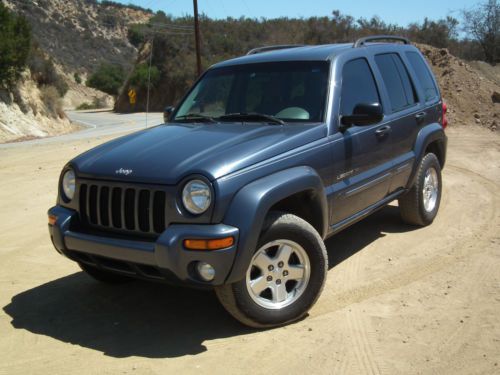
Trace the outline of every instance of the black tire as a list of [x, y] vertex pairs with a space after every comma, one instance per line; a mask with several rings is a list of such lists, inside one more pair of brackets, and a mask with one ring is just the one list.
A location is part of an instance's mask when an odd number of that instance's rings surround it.
[[256, 252], [265, 245], [280, 240], [290, 241], [301, 246], [303, 253], [307, 254], [307, 259], [309, 263], [308, 282], [304, 282], [302, 292], [289, 305], [276, 309], [267, 308], [260, 305], [253, 300], [247, 287], [247, 277], [235, 283], [220, 286], [215, 289], [218, 299], [224, 307], [232, 316], [245, 325], [255, 328], [268, 328], [283, 325], [300, 319], [304, 317], [320, 296], [326, 280], [328, 267], [328, 258], [324, 242], [318, 233], [309, 223], [294, 215], [276, 212], [271, 212], [267, 218], [265, 228], [260, 236], [257, 247]]
[[[431, 224], [436, 216], [439, 209], [442, 191], [442, 181], [440, 164], [435, 154], [431, 153], [427, 153], [421, 160], [418, 169], [414, 184], [410, 190], [403, 196], [399, 200], [399, 206], [402, 219], [404, 222], [412, 225], [425, 226]], [[431, 210], [427, 210], [424, 203], [424, 183], [426, 175], [431, 169], [434, 169], [437, 175], [438, 184], [437, 197], [435, 204]]]
[[78, 263], [81, 269], [87, 274], [97, 281], [109, 284], [120, 284], [129, 282], [133, 280], [132, 278], [122, 275], [118, 274], [108, 271], [102, 270], [98, 268], [81, 263]]

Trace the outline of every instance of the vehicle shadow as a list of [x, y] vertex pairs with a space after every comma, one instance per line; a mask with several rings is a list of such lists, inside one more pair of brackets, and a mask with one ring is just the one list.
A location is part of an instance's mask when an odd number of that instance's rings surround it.
[[375, 242], [379, 238], [383, 237], [388, 233], [400, 233], [409, 232], [419, 228], [418, 227], [409, 225], [402, 222], [398, 206], [387, 206], [357, 223], [342, 231], [326, 240], [325, 244], [327, 248], [329, 264], [329, 269], [331, 269], [346, 259], [358, 252], [371, 243]]
[[[45, 335], [61, 341], [100, 351], [109, 356], [119, 358], [134, 356], [160, 358], [193, 355], [206, 351], [204, 341], [247, 334], [255, 331], [241, 325], [231, 318], [219, 304], [213, 292], [201, 291], [137, 281], [121, 285], [112, 286], [95, 283], [81, 271], [44, 284], [16, 295], [3, 310], [12, 318], [11, 325], [17, 329], [24, 329], [35, 334]], [[397, 208], [387, 207], [378, 213], [331, 238], [327, 242], [331, 268], [388, 232], [404, 232], [412, 229], [400, 223]]]

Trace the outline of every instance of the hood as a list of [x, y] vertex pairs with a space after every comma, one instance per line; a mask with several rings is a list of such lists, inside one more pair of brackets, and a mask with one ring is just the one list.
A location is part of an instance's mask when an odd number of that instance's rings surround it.
[[282, 126], [265, 124], [237, 123], [199, 124], [172, 123], [155, 127], [128, 135], [103, 144], [73, 159], [71, 163], [80, 177], [160, 184], [175, 184], [185, 177], [192, 174], [201, 174], [213, 181], [223, 176], [326, 136], [326, 126], [322, 124], [295, 124]]

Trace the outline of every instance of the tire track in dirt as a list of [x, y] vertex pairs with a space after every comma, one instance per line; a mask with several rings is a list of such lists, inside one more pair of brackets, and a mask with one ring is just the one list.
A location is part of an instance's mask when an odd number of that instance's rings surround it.
[[[350, 310], [345, 312], [345, 319], [347, 323], [342, 334], [351, 345], [347, 345], [342, 348], [342, 355], [336, 366], [332, 369], [332, 373], [353, 373], [354, 368], [364, 374], [380, 374], [381, 372], [377, 361], [376, 348], [373, 334], [373, 329], [368, 318], [366, 316], [365, 312], [361, 312], [356, 306], [351, 306]], [[360, 260], [360, 255], [358, 253], [346, 260], [346, 268], [338, 278], [338, 283], [342, 286], [347, 285], [359, 275], [361, 267]]]
[[[467, 320], [477, 318], [467, 315], [467, 317], [462, 315], [462, 321], [456, 325], [456, 329], [449, 335], [443, 338], [438, 346], [442, 357], [460, 357], [460, 354], [466, 350], [466, 347], [462, 346], [464, 337], [469, 337], [471, 342], [478, 339], [484, 341], [483, 334], [479, 337], [474, 337], [474, 332], [470, 332], [472, 326], [468, 324]], [[494, 274], [498, 272], [497, 268], [493, 264], [489, 263], [486, 257], [472, 267], [469, 267], [469, 271], [464, 276], [465, 279], [470, 279], [471, 276], [475, 276], [475, 283], [466, 283], [460, 286], [460, 296], [456, 297], [461, 301], [469, 301], [473, 304], [476, 299], [477, 293], [477, 288], [483, 286], [486, 281], [491, 279]]]
[[352, 338], [354, 354], [357, 359], [357, 361], [362, 367], [360, 373], [377, 375], [382, 373], [377, 363], [378, 356], [375, 355], [375, 351], [373, 345], [371, 331], [372, 333], [372, 328], [363, 313], [359, 311], [359, 306], [352, 306], [347, 320], [349, 332]]

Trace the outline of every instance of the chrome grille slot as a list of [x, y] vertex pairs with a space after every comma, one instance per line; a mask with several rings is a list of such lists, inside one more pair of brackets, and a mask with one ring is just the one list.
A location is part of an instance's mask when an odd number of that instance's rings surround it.
[[138, 224], [139, 230], [147, 232], [150, 230], [150, 214], [149, 216], [150, 208], [150, 200], [152, 203], [150, 191], [146, 190], [140, 190], [138, 197], [138, 206], [137, 210], [138, 214], [136, 216], [138, 219]]
[[164, 231], [166, 227], [166, 192], [161, 190], [161, 186], [157, 187], [135, 186], [123, 188], [112, 182], [108, 183], [95, 181], [80, 181], [79, 186], [79, 210], [80, 222], [84, 225], [105, 230], [134, 233], [153, 234], [158, 234]]
[[97, 213], [97, 194], [98, 190], [96, 185], [91, 185], [90, 188], [89, 193], [89, 197], [87, 203], [88, 210], [87, 208], [87, 210], [89, 214], [89, 219], [90, 223], [94, 224], [98, 224]]
[[165, 228], [165, 216], [161, 207], [165, 207], [166, 201], [166, 197], [165, 192], [159, 191], [154, 192], [153, 206], [153, 210], [149, 210], [152, 211], [152, 217], [153, 227], [155, 232], [159, 232], [164, 230], [160, 228]]
[[111, 207], [112, 226], [119, 229], [122, 228], [121, 207], [121, 201], [122, 189], [120, 188], [115, 188], [117, 187], [113, 188]]
[[99, 210], [100, 224], [104, 226], [109, 226], [109, 189], [107, 186], [103, 186], [100, 188], [99, 201]]
[[135, 189], [126, 189], [123, 203], [124, 207], [122, 209], [124, 213], [125, 228], [129, 230], [135, 230]]

